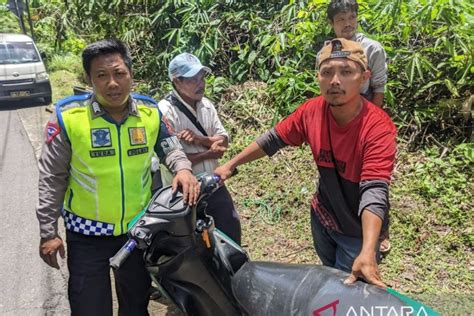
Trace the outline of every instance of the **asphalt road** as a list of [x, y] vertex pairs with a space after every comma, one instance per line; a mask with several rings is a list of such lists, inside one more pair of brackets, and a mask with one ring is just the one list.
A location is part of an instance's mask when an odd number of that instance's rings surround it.
[[[34, 107], [17, 111], [17, 104], [13, 104], [6, 107], [2, 104], [0, 111], [0, 207], [2, 227], [0, 231], [0, 281], [0, 315], [69, 315], [69, 309], [66, 294], [67, 272], [62, 261], [62, 270], [52, 269], [43, 264], [38, 255], [39, 234], [38, 225], [35, 214], [35, 207], [37, 199], [37, 184], [38, 172], [34, 150], [27, 133], [20, 119], [20, 112], [31, 114], [45, 112], [43, 107]], [[32, 121], [30, 128], [34, 125]]]
[[[38, 254], [39, 234], [38, 224], [35, 213], [35, 208], [37, 201], [37, 181], [38, 177], [37, 160], [40, 154], [43, 141], [44, 127], [50, 115], [45, 106], [28, 101], [28, 105], [21, 103], [0, 104], [0, 217], [2, 225], [0, 232], [0, 315], [69, 315], [70, 311], [67, 299], [67, 282], [68, 274], [65, 261], [60, 261], [61, 269], [57, 271], [43, 263]], [[183, 314], [168, 302], [163, 302], [150, 301], [149, 310], [151, 316], [166, 315], [181, 315]], [[60, 235], [64, 236], [62, 223], [60, 223]], [[117, 304], [114, 298], [114, 310], [117, 315]]]

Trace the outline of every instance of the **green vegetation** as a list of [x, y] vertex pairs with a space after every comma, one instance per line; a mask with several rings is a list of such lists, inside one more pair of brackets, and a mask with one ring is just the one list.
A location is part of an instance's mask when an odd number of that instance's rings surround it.
[[18, 22], [17, 18], [7, 10], [4, 6], [0, 5], [0, 29], [2, 33], [16, 33], [21, 32]]
[[[453, 311], [448, 308], [456, 305], [454, 298], [460, 298], [466, 300], [473, 291], [473, 232], [473, 209], [472, 194], [474, 187], [472, 180], [474, 161], [472, 144], [462, 144], [457, 146], [449, 153], [441, 154], [438, 148], [429, 148], [424, 153], [416, 155], [401, 151], [398, 168], [392, 191], [392, 220], [391, 233], [393, 237], [395, 248], [384, 264], [385, 277], [395, 281], [394, 286], [413, 293], [423, 293], [430, 303], [451, 315]], [[451, 298], [451, 303], [446, 299], [442, 299], [443, 295]], [[427, 298], [426, 294], [431, 294], [431, 298]]]
[[83, 86], [83, 82], [78, 79], [77, 74], [70, 72], [66, 70], [57, 70], [50, 73], [50, 79], [52, 87], [52, 91], [53, 93], [52, 97], [53, 103], [72, 94], [72, 86]]
[[[105, 37], [117, 37], [129, 43], [134, 59], [136, 77], [142, 79], [148, 88], [158, 87], [157, 95], [162, 95], [168, 89], [166, 71], [170, 59], [179, 52], [191, 51], [212, 67], [216, 76], [234, 84], [252, 80], [265, 81], [276, 112], [273, 121], [293, 111], [305, 98], [318, 94], [319, 88], [315, 84], [314, 59], [323, 42], [333, 36], [325, 15], [328, 0], [284, 1], [237, 1], [233, 0], [205, 1], [160, 0], [140, 1], [119, 0], [52, 1], [35, 0], [31, 2], [35, 31], [40, 45], [50, 58], [55, 54], [73, 53], [77, 55], [87, 43]], [[466, 139], [469, 133], [464, 128], [470, 124], [459, 115], [460, 104], [473, 93], [474, 73], [473, 49], [474, 5], [468, 0], [418, 0], [414, 1], [384, 0], [360, 0], [360, 30], [381, 42], [386, 49], [389, 59], [389, 79], [386, 101], [405, 141], [409, 142], [409, 149], [436, 144], [436, 140], [452, 146]], [[0, 15], [12, 27], [12, 15], [3, 10]]]
[[[472, 122], [459, 114], [461, 103], [474, 93], [474, 5], [468, 0], [360, 0], [360, 30], [383, 44], [389, 57], [389, 79], [386, 104], [399, 129], [399, 156], [391, 192], [392, 212], [391, 240], [392, 250], [381, 266], [384, 279], [396, 289], [416, 297], [448, 314], [452, 314], [455, 305], [460, 315], [472, 313], [474, 288], [473, 221], [473, 166]], [[294, 110], [302, 100], [320, 93], [315, 81], [314, 60], [324, 41], [332, 37], [325, 15], [327, 0], [286, 1], [210, 0], [194, 1], [172, 0], [89, 0], [85, 1], [35, 0], [31, 2], [35, 30], [40, 46], [47, 54], [56, 100], [71, 93], [71, 86], [81, 82], [79, 53], [86, 43], [106, 37], [117, 37], [129, 43], [133, 57], [138, 91], [146, 93], [153, 90], [157, 97], [168, 91], [167, 64], [174, 55], [183, 51], [193, 52], [214, 70], [206, 91], [219, 105], [219, 112], [234, 140], [224, 160], [234, 155], [283, 116]], [[309, 200], [314, 191], [316, 170], [308, 147], [285, 150], [274, 157], [243, 166], [238, 175], [228, 182], [243, 219], [244, 243], [254, 259], [309, 263], [316, 262], [309, 225]], [[0, 8], [0, 28], [15, 31], [15, 19]], [[464, 115], [472, 119], [472, 109], [466, 106]]]
[[[129, 43], [134, 57], [136, 76], [148, 83], [150, 87], [160, 87], [158, 94], [166, 92], [161, 88], [167, 80], [166, 67], [172, 57], [179, 52], [191, 51], [212, 67], [216, 76], [226, 78], [233, 84], [253, 80], [265, 81], [276, 111], [274, 120], [293, 111], [304, 99], [318, 93], [319, 89], [315, 84], [314, 65], [315, 56], [325, 40], [333, 36], [324, 15], [328, 0], [284, 1], [257, 1], [213, 0], [199, 1], [164, 0], [137, 1], [121, 0], [113, 1], [95, 0], [66, 2], [58, 0], [46, 1], [36, 0], [31, 3], [37, 38], [49, 55], [66, 52], [77, 54], [86, 43], [105, 37], [117, 37]], [[360, 0], [360, 30], [383, 43], [389, 58], [389, 79], [386, 103], [401, 130], [404, 139], [410, 142], [411, 149], [436, 143], [429, 135], [440, 141], [453, 145], [467, 138], [462, 126], [467, 124], [458, 114], [460, 105], [472, 92], [474, 73], [473, 49], [474, 5], [468, 0], [418, 0], [414, 1], [384, 0]]]
[[51, 72], [62, 70], [68, 71], [68, 72], [76, 74], [81, 74], [82, 70], [82, 64], [80, 59], [77, 55], [71, 54], [67, 54], [65, 55], [54, 55], [48, 62], [48, 70]]

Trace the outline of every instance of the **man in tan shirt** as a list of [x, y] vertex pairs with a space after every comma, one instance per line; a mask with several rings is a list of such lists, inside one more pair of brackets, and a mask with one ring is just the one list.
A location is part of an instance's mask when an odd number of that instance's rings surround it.
[[[172, 92], [159, 102], [159, 108], [168, 123], [179, 138], [184, 151], [191, 162], [193, 174], [197, 175], [204, 172], [212, 174], [219, 165], [217, 160], [222, 157], [228, 146], [229, 136], [218, 117], [216, 109], [210, 100], [204, 97], [206, 75], [211, 72], [210, 68], [203, 66], [197, 57], [188, 53], [183, 53], [176, 56], [169, 64], [169, 77], [174, 88]], [[208, 199], [207, 213], [213, 217], [217, 228], [221, 230], [239, 244], [241, 239], [241, 230], [239, 217], [227, 188], [223, 186]], [[169, 176], [167, 170], [161, 167], [161, 172], [163, 185], [169, 185]]]

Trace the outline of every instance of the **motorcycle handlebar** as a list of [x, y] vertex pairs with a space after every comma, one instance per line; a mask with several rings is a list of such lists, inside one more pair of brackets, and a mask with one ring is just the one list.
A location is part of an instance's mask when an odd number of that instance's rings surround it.
[[[213, 192], [222, 185], [220, 176], [216, 174], [203, 174], [203, 176], [198, 177], [198, 181], [201, 183], [200, 186], [201, 195], [205, 194], [209, 194]], [[232, 176], [236, 175], [238, 172], [238, 168], [234, 169], [231, 175]]]
[[122, 264], [129, 256], [136, 247], [137, 243], [134, 239], [129, 239], [122, 247], [113, 257], [109, 259], [109, 265], [114, 269], [119, 269]]
[[[123, 263], [129, 256], [136, 247], [137, 245], [137, 241], [133, 239], [129, 239], [122, 247], [113, 257], [109, 259], [109, 265], [114, 269], [119, 269]], [[205, 195], [212, 194], [216, 189], [220, 187], [220, 182], [221, 178], [217, 175], [213, 175], [207, 174], [207, 175], [200, 177], [199, 180], [201, 183], [201, 195]], [[235, 169], [232, 175], [234, 175], [237, 173], [237, 169]]]

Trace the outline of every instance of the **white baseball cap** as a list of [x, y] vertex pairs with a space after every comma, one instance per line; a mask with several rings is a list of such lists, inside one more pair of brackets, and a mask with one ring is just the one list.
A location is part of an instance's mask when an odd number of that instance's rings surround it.
[[189, 78], [194, 76], [202, 70], [204, 70], [208, 73], [212, 72], [210, 68], [202, 65], [199, 59], [195, 56], [189, 53], [181, 53], [173, 58], [170, 63], [168, 68], [168, 72], [170, 80], [174, 80], [172, 78], [185, 77]]

